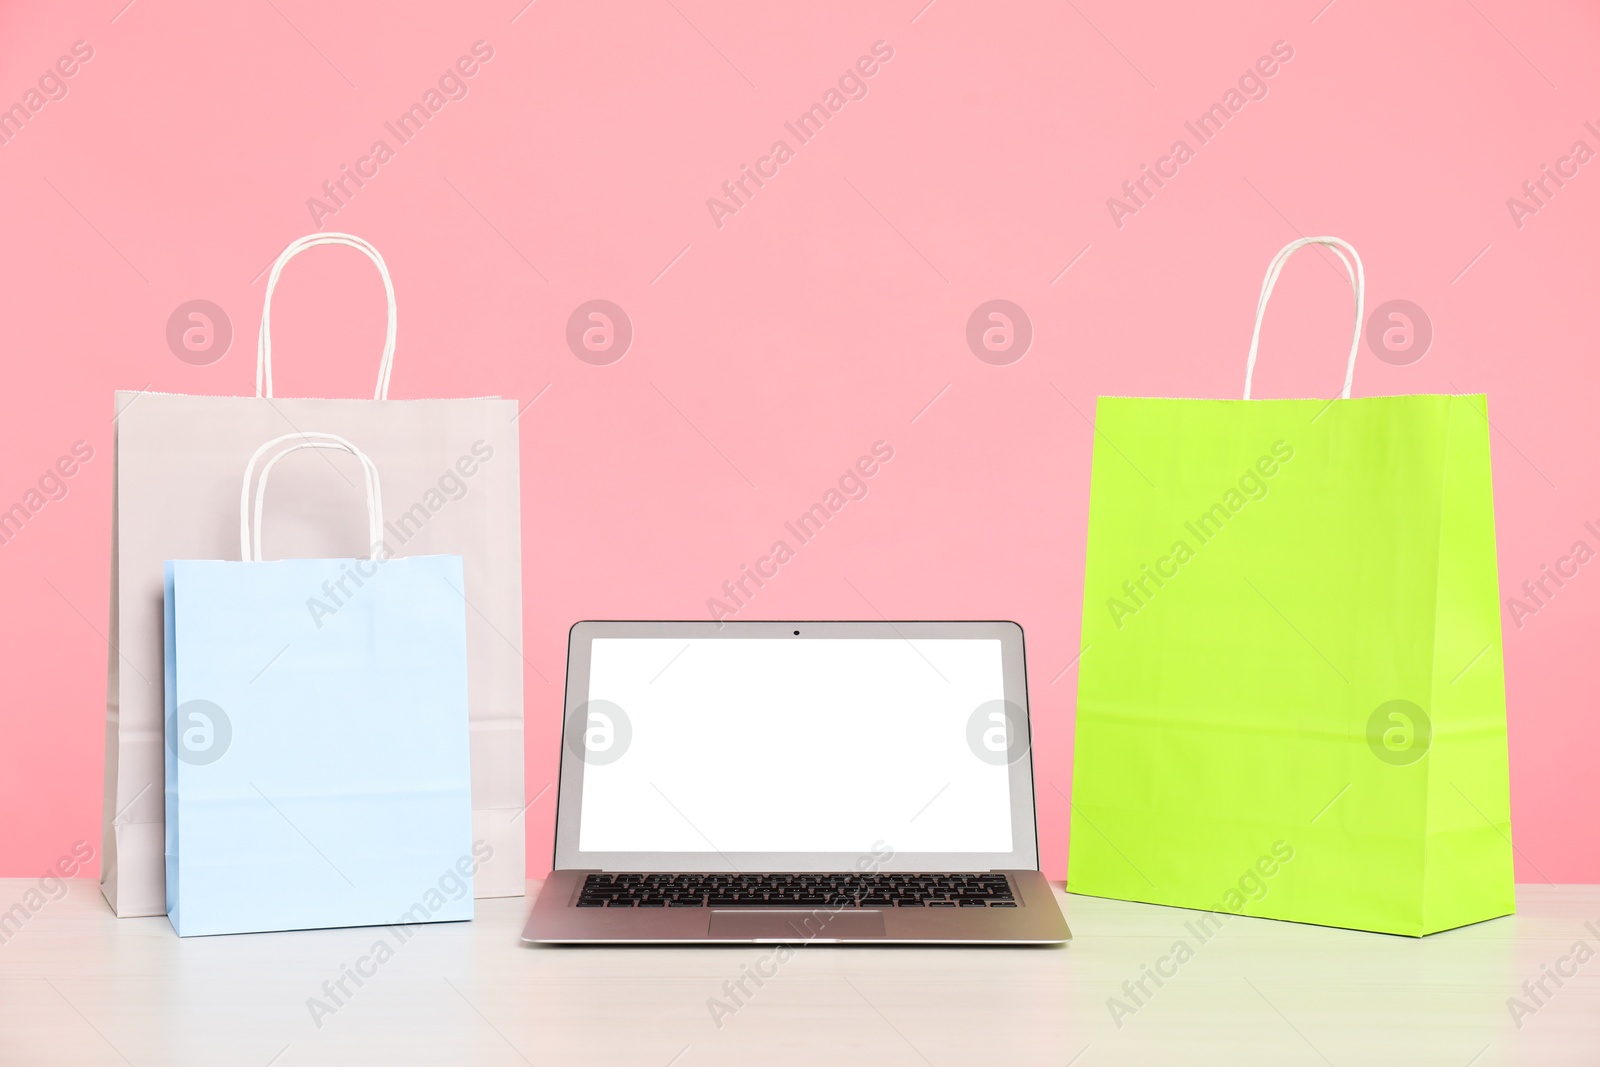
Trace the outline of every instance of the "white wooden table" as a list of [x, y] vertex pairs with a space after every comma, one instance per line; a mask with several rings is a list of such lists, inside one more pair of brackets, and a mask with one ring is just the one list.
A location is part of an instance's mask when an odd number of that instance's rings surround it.
[[[1063, 895], [1076, 941], [1061, 950], [806, 946], [779, 964], [771, 948], [549, 948], [523, 946], [516, 939], [531, 899], [480, 901], [476, 922], [418, 927], [403, 945], [392, 930], [360, 929], [178, 940], [164, 918], [115, 920], [91, 881], [77, 880], [66, 893], [0, 936], [0, 1064], [268, 1065], [343, 1064], [626, 1064], [652, 1067], [774, 1063], [907, 1065], [1114, 1064], [1413, 1065], [1600, 1064], [1600, 955], [1581, 963], [1572, 951], [1579, 940], [1600, 954], [1600, 887], [1519, 887], [1520, 915], [1418, 940], [1235, 917], [1203, 945], [1184, 925], [1196, 912]], [[1127, 992], [1182, 939], [1194, 952], [1161, 987], [1145, 977], [1148, 997]], [[1576, 973], [1538, 999], [1529, 998], [1521, 984], [1559, 970]], [[26, 897], [31, 880], [0, 880], [0, 914]], [[334, 1000], [340, 976], [358, 965], [371, 975]], [[731, 985], [754, 970], [776, 973], [741, 994]], [[381, 937], [394, 949], [392, 958], [361, 964]], [[1516, 1022], [1507, 1003], [1513, 996], [1535, 1009]], [[1110, 997], [1136, 1010], [1113, 1019]], [[329, 1008], [313, 1018], [312, 997]]]

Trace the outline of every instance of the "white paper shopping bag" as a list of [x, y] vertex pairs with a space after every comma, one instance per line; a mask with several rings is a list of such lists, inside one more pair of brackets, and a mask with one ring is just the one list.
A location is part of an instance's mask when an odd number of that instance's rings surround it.
[[[525, 886], [521, 621], [520, 516], [516, 401], [504, 399], [388, 399], [397, 328], [394, 289], [381, 256], [366, 241], [345, 234], [316, 234], [288, 246], [270, 272], [258, 346], [256, 397], [211, 397], [125, 392], [117, 395], [102, 889], [119, 916], [164, 914], [163, 823], [163, 563], [170, 559], [227, 559], [236, 554], [239, 472], [261, 442], [309, 426], [358, 441], [384, 474], [383, 536], [393, 556], [453, 554], [464, 558], [470, 696], [473, 835], [489, 851], [473, 883], [479, 896], [521, 895]], [[272, 396], [270, 313], [273, 290], [286, 263], [298, 253], [326, 245], [355, 248], [380, 268], [388, 295], [388, 332], [373, 399], [297, 399]], [[273, 554], [294, 557], [346, 556], [360, 524], [337, 506], [360, 473], [315, 460], [286, 466], [274, 478]]]

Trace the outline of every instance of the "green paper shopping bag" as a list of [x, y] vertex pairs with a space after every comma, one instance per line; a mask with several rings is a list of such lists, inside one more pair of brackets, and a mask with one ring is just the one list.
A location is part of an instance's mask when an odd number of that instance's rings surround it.
[[[1349, 399], [1362, 320], [1364, 276], [1355, 250], [1337, 237], [1293, 241], [1274, 258], [1263, 283], [1242, 400], [1100, 398], [1090, 493], [1067, 889], [1071, 892], [1399, 934], [1421, 935], [1511, 913], [1514, 907], [1504, 692], [1488, 428], [1484, 396], [1424, 395]], [[1356, 298], [1356, 331], [1340, 399], [1249, 400], [1262, 315], [1284, 261], [1308, 242], [1328, 246], [1345, 262]]]

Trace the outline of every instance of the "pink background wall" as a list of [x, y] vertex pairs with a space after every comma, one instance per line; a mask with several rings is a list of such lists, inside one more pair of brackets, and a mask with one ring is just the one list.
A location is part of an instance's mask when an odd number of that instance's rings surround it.
[[[82, 839], [99, 842], [113, 388], [249, 394], [264, 270], [287, 240], [315, 228], [306, 200], [385, 139], [395, 153], [324, 225], [370, 238], [390, 260], [401, 306], [393, 396], [539, 396], [522, 420], [529, 797], [554, 778], [566, 629], [575, 618], [703, 617], [710, 598], [878, 439], [896, 458], [762, 591], [744, 617], [1016, 618], [1028, 631], [1045, 863], [1063, 874], [1091, 415], [1096, 394], [1237, 396], [1260, 275], [1273, 251], [1302, 232], [1343, 235], [1366, 257], [1370, 304], [1411, 300], [1433, 323], [1432, 347], [1405, 366], [1361, 354], [1355, 394], [1482, 390], [1489, 394], [1505, 594], [1600, 528], [1594, 234], [1600, 221], [1600, 163], [1560, 164], [1578, 139], [1600, 152], [1600, 69], [1592, 62], [1600, 12], [1572, 0], [1532, 8], [1507, 1], [1077, 4], [880, 3], [570, 2], [353, 5], [102, 0], [0, 7], [0, 106], [19, 100], [80, 40], [93, 52], [0, 148], [0, 351], [0, 507], [10, 506], [81, 439], [94, 455], [1, 551], [0, 875], [36, 875]], [[1518, 879], [1600, 881], [1600, 782], [1592, 648], [1600, 617], [1600, 562], [1505, 634]], [[320, 249], [285, 276], [275, 326], [279, 394], [369, 395], [382, 333], [380, 283], [356, 252]], [[1263, 339], [1259, 395], [1331, 395], [1340, 381], [1350, 295], [1325, 262], [1306, 253], [1287, 269]], [[564, 340], [571, 312], [593, 298], [620, 304], [635, 328], [630, 350], [610, 366], [581, 362]], [[214, 300], [232, 320], [233, 347], [209, 366], [176, 359], [165, 338], [168, 316], [191, 299]], [[1034, 334], [1024, 358], [1002, 367], [979, 360], [964, 339], [973, 309], [997, 297], [1024, 308]], [[894, 53], [809, 144], [784, 130], [880, 40]], [[384, 130], [480, 40], [494, 53], [408, 144]], [[1281, 40], [1293, 51], [1209, 144], [1184, 129]], [[715, 220], [706, 200], [783, 138], [796, 151], [738, 212]], [[1195, 154], [1119, 227], [1106, 201], [1184, 138]], [[1516, 217], [1506, 203], [1547, 164], [1577, 172], [1536, 211]], [[530, 874], [548, 867], [553, 790], [530, 809]]]

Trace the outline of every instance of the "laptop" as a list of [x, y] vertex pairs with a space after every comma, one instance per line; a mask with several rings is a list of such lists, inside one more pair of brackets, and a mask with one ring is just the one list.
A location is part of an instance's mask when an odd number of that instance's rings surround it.
[[524, 941], [547, 943], [831, 943], [1060, 944], [1072, 936], [1038, 861], [1022, 629], [1012, 622], [587, 622], [571, 629], [553, 867], [525, 924]]

